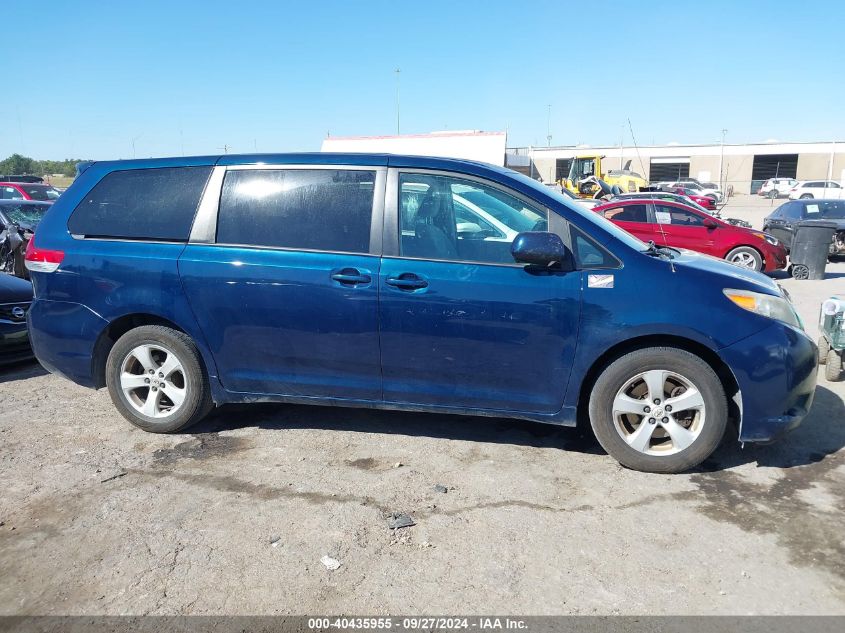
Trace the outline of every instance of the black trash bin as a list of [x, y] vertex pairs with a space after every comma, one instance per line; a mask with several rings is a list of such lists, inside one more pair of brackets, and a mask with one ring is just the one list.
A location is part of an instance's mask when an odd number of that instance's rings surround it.
[[798, 224], [792, 242], [790, 252], [791, 274], [796, 279], [823, 280], [832, 241], [837, 228], [836, 223], [819, 220], [806, 220]]

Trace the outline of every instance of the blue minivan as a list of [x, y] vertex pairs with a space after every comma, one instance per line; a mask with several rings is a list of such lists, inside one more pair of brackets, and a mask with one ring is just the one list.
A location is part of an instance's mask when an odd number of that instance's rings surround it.
[[25, 255], [36, 293], [28, 317], [34, 352], [45, 367], [89, 388], [107, 387], [118, 411], [134, 425], [151, 432], [174, 432], [200, 421], [216, 405], [262, 401], [323, 404], [517, 418], [567, 426], [588, 420], [603, 449], [627, 467], [652, 472], [679, 472], [700, 463], [715, 450], [732, 420], [742, 442], [769, 441], [799, 424], [812, 405], [818, 353], [787, 296], [770, 278], [710, 257], [640, 241], [545, 186], [515, 172], [477, 162], [413, 156], [322, 153], [178, 158], [93, 163], [48, 211]]

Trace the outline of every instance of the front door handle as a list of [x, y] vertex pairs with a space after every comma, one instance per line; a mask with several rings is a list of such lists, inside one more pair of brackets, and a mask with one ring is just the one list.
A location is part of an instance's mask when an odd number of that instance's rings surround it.
[[338, 272], [331, 274], [331, 279], [343, 285], [353, 285], [370, 283], [371, 279], [371, 276], [363, 273], [357, 269], [353, 268], [344, 268]]
[[404, 274], [394, 277], [387, 277], [385, 281], [386, 284], [403, 290], [414, 290], [424, 288], [428, 286], [428, 282], [424, 279], [412, 273], [402, 273]]

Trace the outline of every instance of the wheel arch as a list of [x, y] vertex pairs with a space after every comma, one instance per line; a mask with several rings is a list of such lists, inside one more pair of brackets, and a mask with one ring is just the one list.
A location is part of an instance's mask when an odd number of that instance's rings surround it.
[[148, 313], [130, 313], [117, 318], [111, 321], [98, 337], [93, 347], [91, 374], [94, 386], [97, 390], [106, 386], [105, 376], [107, 359], [110, 351], [119, 338], [131, 330], [141, 326], [150, 325], [158, 325], [171, 328], [189, 336], [200, 351], [200, 358], [203, 364], [203, 369], [208, 376], [208, 368], [206, 364], [202, 347], [186, 330], [170, 320], [160, 316]]
[[661, 334], [650, 334], [636, 337], [619, 342], [608, 349], [593, 362], [585, 374], [580, 386], [577, 407], [578, 426], [589, 427], [589, 397], [595, 383], [602, 371], [614, 361], [630, 352], [651, 347], [671, 347], [683, 350], [698, 356], [712, 368], [722, 384], [727, 398], [729, 418], [740, 428], [742, 418], [742, 400], [738, 383], [731, 369], [718, 355], [714, 350], [699, 342], [682, 336]]

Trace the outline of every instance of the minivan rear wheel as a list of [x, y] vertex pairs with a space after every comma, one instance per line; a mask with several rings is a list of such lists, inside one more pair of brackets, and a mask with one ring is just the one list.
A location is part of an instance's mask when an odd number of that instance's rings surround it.
[[589, 402], [590, 422], [597, 440], [608, 453], [627, 468], [647, 472], [672, 473], [682, 472], [700, 463], [712, 454], [724, 435], [728, 414], [726, 393], [714, 370], [698, 356], [677, 348], [656, 347], [637, 350], [620, 357], [605, 368], [596, 381]]
[[121, 336], [110, 351], [106, 366], [106, 382], [112, 401], [123, 416], [132, 424], [146, 431], [160, 433], [174, 432], [200, 421], [213, 407], [208, 379], [203, 368], [199, 352], [189, 337], [183, 333], [164, 326], [151, 325], [136, 328]]

